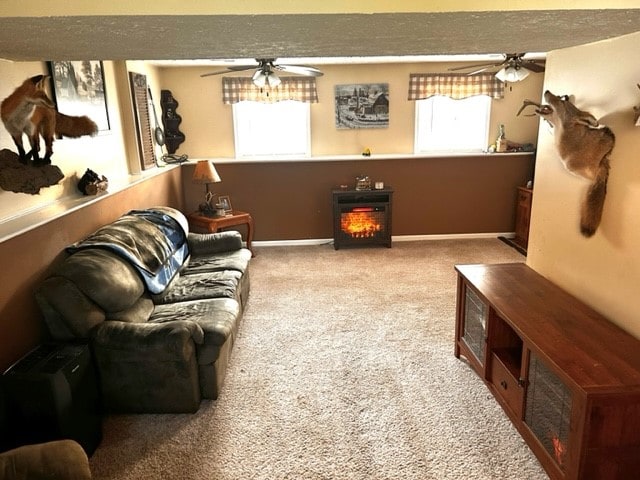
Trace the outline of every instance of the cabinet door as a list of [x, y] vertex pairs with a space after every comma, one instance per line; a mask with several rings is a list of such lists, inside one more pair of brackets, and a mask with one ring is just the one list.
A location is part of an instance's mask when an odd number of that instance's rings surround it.
[[479, 363], [484, 367], [485, 361], [485, 345], [486, 331], [488, 315], [488, 307], [469, 285], [465, 286], [464, 309], [463, 325], [461, 337], [465, 344]]
[[528, 368], [528, 384], [526, 392], [525, 422], [531, 431], [542, 445], [558, 467], [564, 472], [567, 466], [569, 446], [569, 440], [572, 400], [571, 392], [555, 373], [543, 363], [534, 352], [530, 352]]

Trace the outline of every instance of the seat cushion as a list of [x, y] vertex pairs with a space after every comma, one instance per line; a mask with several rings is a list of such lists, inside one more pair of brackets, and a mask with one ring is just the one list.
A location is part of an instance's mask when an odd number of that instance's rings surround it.
[[236, 270], [224, 270], [207, 273], [202, 273], [187, 275], [182, 275], [173, 282], [167, 290], [162, 294], [153, 296], [154, 303], [159, 304], [163, 304], [222, 297], [238, 299], [238, 286], [242, 273]]
[[242, 249], [212, 254], [192, 254], [188, 266], [181, 273], [181, 275], [188, 275], [227, 270], [235, 270], [244, 273], [247, 269], [251, 257], [251, 253], [248, 249], [242, 248]]

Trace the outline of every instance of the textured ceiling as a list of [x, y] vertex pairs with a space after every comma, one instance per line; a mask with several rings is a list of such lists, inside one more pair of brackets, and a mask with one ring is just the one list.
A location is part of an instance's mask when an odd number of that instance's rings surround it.
[[506, 53], [511, 52], [545, 52], [636, 32], [640, 23], [640, 9], [612, 10], [582, 10], [421, 13], [338, 14], [260, 15], [180, 15], [29, 17], [0, 17], [0, 58], [23, 61], [60, 60], [172, 60], [214, 58], [314, 57]]

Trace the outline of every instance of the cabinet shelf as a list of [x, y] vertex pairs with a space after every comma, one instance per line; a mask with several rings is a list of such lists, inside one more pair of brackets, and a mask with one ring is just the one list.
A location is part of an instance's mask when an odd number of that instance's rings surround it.
[[497, 357], [509, 372], [516, 380], [519, 380], [521, 373], [521, 364], [522, 350], [514, 348], [501, 348], [493, 350], [493, 354]]

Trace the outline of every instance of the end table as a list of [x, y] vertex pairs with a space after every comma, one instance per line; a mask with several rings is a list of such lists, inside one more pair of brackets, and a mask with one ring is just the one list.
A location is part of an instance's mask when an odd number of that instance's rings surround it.
[[188, 221], [192, 228], [204, 230], [208, 233], [215, 233], [226, 227], [245, 225], [247, 226], [247, 235], [246, 244], [248, 249], [252, 252], [252, 256], [256, 256], [251, 245], [253, 234], [254, 223], [253, 219], [249, 213], [235, 210], [232, 213], [225, 216], [210, 216], [198, 211], [188, 215]]

